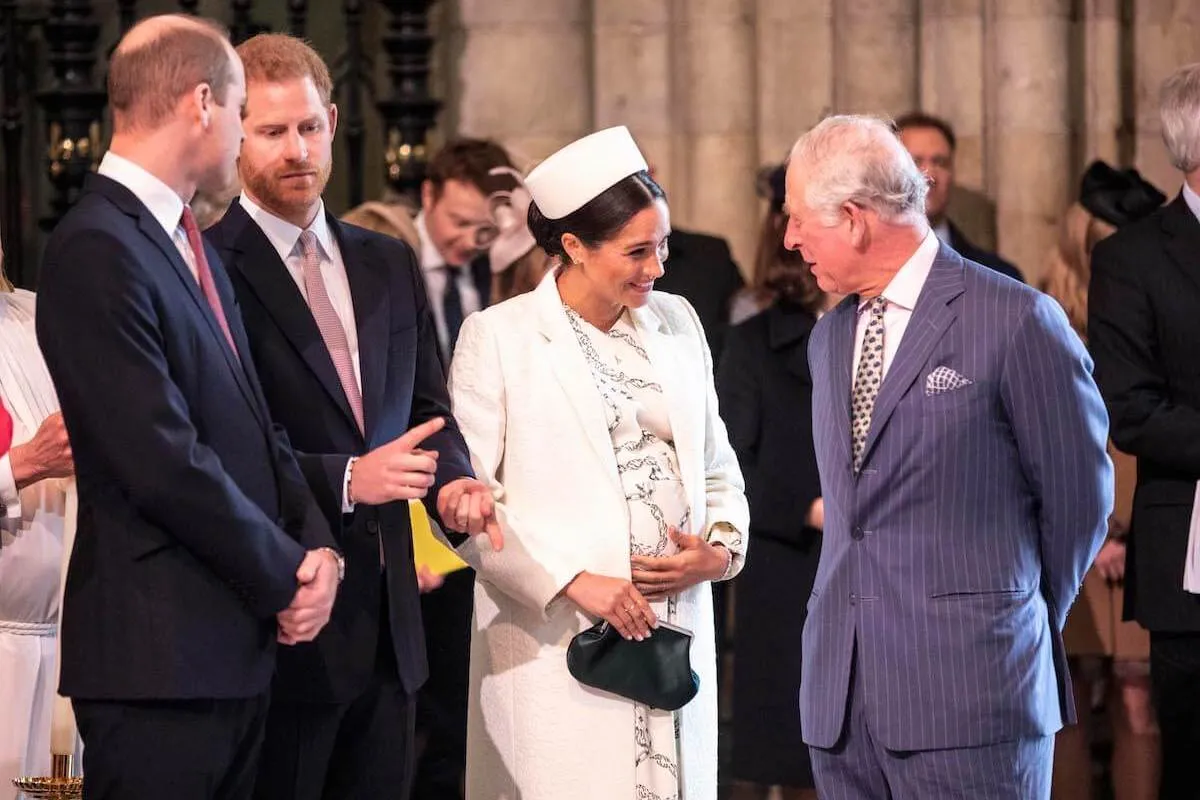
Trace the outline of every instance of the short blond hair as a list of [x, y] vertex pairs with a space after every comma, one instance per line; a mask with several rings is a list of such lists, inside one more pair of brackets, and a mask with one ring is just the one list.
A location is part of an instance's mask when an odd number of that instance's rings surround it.
[[[109, 103], [114, 113], [114, 126], [119, 131], [131, 128], [153, 130], [164, 124], [172, 115], [181, 97], [203, 84], [209, 84], [216, 104], [223, 105], [234, 73], [227, 31], [219, 23], [206, 19], [173, 14], [149, 18], [131, 30], [117, 47], [110, 61], [107, 83]], [[152, 33], [138, 29], [149, 24], [160, 28]]]
[[304, 40], [287, 34], [279, 33], [264, 33], [252, 37], [237, 47], [237, 52], [243, 63], [247, 84], [258, 82], [276, 83], [296, 79], [311, 78], [323, 104], [330, 105], [333, 88], [333, 82], [329, 69], [320, 55]]

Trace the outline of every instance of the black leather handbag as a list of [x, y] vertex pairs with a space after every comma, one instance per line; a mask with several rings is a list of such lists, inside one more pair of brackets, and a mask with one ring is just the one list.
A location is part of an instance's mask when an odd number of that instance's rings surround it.
[[683, 707], [695, 697], [699, 688], [699, 677], [690, 667], [691, 631], [661, 621], [648, 638], [641, 641], [627, 640], [605, 620], [575, 636], [568, 647], [567, 663], [570, 674], [582, 684], [618, 695], [656, 709], [673, 711]]

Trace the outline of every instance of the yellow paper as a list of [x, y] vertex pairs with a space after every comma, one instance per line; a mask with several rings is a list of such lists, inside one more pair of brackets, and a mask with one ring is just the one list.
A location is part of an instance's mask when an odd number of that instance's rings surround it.
[[454, 552], [434, 536], [429, 518], [423, 504], [418, 501], [409, 501], [414, 550], [414, 559], [417, 566], [427, 566], [434, 574], [445, 575], [469, 566]]

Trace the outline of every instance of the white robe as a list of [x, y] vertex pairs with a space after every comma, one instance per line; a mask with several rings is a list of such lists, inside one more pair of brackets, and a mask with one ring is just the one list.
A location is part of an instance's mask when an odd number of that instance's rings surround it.
[[[20, 516], [0, 519], [0, 799], [16, 798], [13, 777], [50, 774], [50, 732], [56, 673], [57, 632], [67, 481], [49, 478], [20, 491]], [[0, 293], [0, 397], [14, 420], [13, 446], [29, 441], [46, 418], [58, 410], [58, 401], [35, 338], [33, 293], [21, 290], [12, 293]], [[1, 469], [10, 469], [5, 458]]]

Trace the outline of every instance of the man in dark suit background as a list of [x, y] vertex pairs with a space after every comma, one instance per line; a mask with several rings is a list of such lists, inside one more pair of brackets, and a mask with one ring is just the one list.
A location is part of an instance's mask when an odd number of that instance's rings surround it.
[[314, 644], [280, 656], [256, 797], [322, 800], [408, 796], [413, 752], [415, 696], [427, 673], [407, 500], [433, 497], [443, 485], [461, 482], [486, 495], [488, 489], [473, 479], [466, 447], [452, 419], [431, 316], [412, 250], [399, 240], [340, 223], [324, 209], [322, 194], [330, 174], [338, 108], [331, 103], [332, 79], [320, 56], [303, 41], [283, 34], [262, 34], [238, 46], [247, 74], [246, 132], [239, 163], [244, 192], [209, 236], [230, 269], [269, 404], [299, 452], [299, 462], [346, 554], [347, 576], [330, 624]]
[[951, 125], [943, 119], [918, 111], [903, 115], [894, 122], [901, 140], [919, 168], [929, 178], [930, 184], [926, 204], [926, 214], [936, 236], [967, 259], [979, 263], [1016, 280], [1025, 280], [1018, 268], [995, 253], [983, 249], [970, 242], [959, 228], [946, 216], [955, 177], [956, 136]]
[[231, 288], [216, 253], [204, 246], [187, 203], [196, 191], [229, 185], [242, 138], [243, 70], [223, 31], [194, 17], [164, 16], [143, 21], [126, 35], [112, 57], [108, 79], [114, 129], [111, 150], [48, 242], [41, 274], [37, 324], [39, 341], [58, 392], [75, 460], [79, 491], [78, 529], [65, 594], [61, 691], [72, 698], [86, 750], [84, 795], [90, 798], [249, 798], [264, 728], [277, 639], [289, 645], [312, 640], [328, 619], [343, 562], [282, 433], [272, 425]]
[[1160, 102], [1163, 136], [1173, 165], [1186, 174], [1182, 191], [1170, 205], [1098, 242], [1093, 253], [1089, 303], [1088, 335], [1098, 381], [1110, 411], [1112, 439], [1117, 448], [1137, 458], [1137, 476], [1125, 575], [1125, 614], [1150, 630], [1152, 680], [1163, 755], [1161, 798], [1194, 798], [1200, 790], [1200, 770], [1195, 757], [1200, 747], [1200, 597], [1183, 589], [1184, 566], [1188, 558], [1189, 527], [1200, 469], [1200, 376], [1195, 351], [1200, 339], [1200, 127], [1200, 63], [1177, 70], [1163, 85]]

